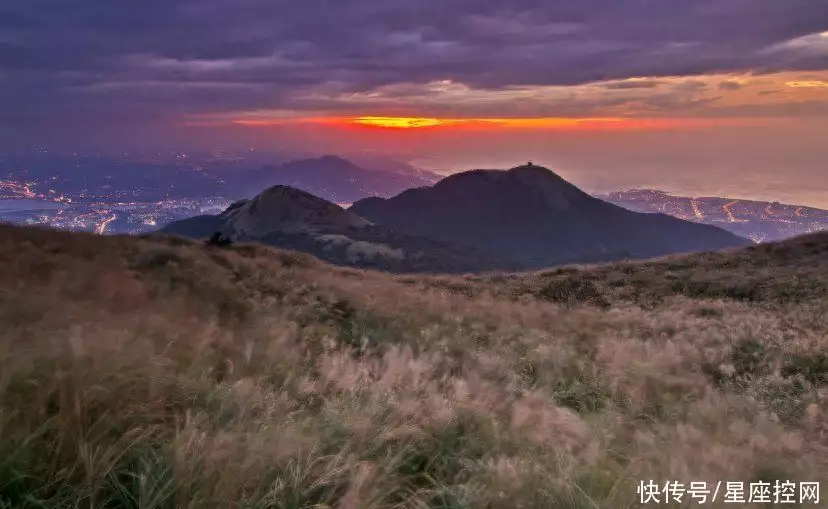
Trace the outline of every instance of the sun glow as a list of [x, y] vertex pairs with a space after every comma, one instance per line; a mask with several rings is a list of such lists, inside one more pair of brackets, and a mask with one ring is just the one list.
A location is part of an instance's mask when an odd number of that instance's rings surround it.
[[353, 125], [393, 129], [408, 129], [446, 127], [450, 126], [487, 128], [494, 127], [537, 128], [562, 128], [593, 127], [626, 124], [630, 122], [620, 118], [439, 118], [366, 116], [353, 118], [340, 119], [339, 123], [348, 123]]
[[304, 124], [323, 124], [335, 126], [346, 126], [397, 130], [428, 129], [452, 127], [471, 128], [523, 128], [534, 129], [628, 127], [642, 126], [647, 122], [640, 119], [616, 118], [560, 118], [556, 117], [536, 118], [453, 118], [417, 117], [364, 116], [358, 117], [321, 117], [299, 118], [256, 118], [231, 120], [234, 124], [252, 127], [264, 127], [299, 123]]
[[251, 118], [228, 118], [224, 120], [216, 118], [192, 118], [182, 123], [189, 126], [216, 127], [229, 124], [254, 128], [263, 128], [314, 125], [335, 128], [389, 131], [398, 131], [471, 130], [487, 131], [504, 129], [529, 130], [597, 131], [615, 130], [619, 131], [636, 130], [654, 130], [688, 128], [701, 128], [715, 126], [757, 124], [756, 118], [724, 118], [660, 117], [643, 118], [639, 117], [590, 117], [484, 118], [393, 117], [386, 116], [330, 117], [329, 116], [289, 117], [258, 115]]
[[454, 120], [434, 118], [400, 117], [389, 117], [367, 116], [350, 119], [346, 119], [351, 123], [361, 125], [388, 128], [397, 128], [404, 129], [433, 127], [451, 125], [464, 122], [461, 120]]

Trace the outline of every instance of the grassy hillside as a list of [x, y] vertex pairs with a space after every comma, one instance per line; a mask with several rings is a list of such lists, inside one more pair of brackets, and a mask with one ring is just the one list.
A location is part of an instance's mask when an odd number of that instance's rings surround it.
[[460, 277], [399, 277], [328, 266], [306, 255], [253, 245], [214, 250], [184, 239], [107, 237], [0, 226], [0, 507], [253, 508], [530, 508], [636, 508], [638, 480], [681, 481], [825, 480], [828, 475], [828, 422], [825, 417], [828, 375], [828, 234], [740, 251], [605, 266], [565, 268], [531, 274]]

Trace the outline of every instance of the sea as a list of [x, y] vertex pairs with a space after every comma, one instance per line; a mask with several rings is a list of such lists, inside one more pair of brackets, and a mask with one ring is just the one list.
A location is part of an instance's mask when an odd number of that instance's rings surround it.
[[10, 213], [31, 211], [44, 210], [53, 210], [62, 208], [64, 205], [60, 203], [42, 200], [24, 199], [0, 199], [0, 213]]

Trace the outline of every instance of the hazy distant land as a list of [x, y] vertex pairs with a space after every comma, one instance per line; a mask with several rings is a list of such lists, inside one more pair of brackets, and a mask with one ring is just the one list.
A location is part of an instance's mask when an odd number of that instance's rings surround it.
[[715, 225], [758, 242], [779, 240], [828, 229], [828, 211], [811, 207], [771, 202], [721, 197], [698, 197], [676, 196], [664, 191], [645, 189], [630, 189], [597, 197], [635, 211], [661, 213], [688, 220]]

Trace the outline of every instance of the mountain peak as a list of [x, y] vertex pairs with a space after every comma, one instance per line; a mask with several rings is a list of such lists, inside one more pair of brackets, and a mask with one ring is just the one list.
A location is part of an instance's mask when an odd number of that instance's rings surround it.
[[556, 180], [571, 185], [556, 173], [548, 168], [530, 163], [511, 168], [507, 170], [495, 169], [476, 169], [453, 174], [445, 178], [440, 182], [450, 182], [456, 180], [474, 178], [483, 178], [501, 183], [512, 181], [514, 177], [534, 178], [540, 180], [551, 177]]
[[289, 197], [298, 197], [307, 199], [313, 201], [325, 202], [326, 201], [306, 191], [287, 185], [279, 184], [270, 187], [261, 192], [259, 196], [255, 199], [260, 199], [266, 196], [275, 196], [279, 195]]
[[490, 170], [478, 169], [455, 174], [445, 178], [432, 188], [446, 200], [458, 202], [465, 200], [483, 200], [509, 209], [524, 208], [536, 206], [548, 210], [565, 210], [571, 208], [580, 202], [594, 200], [585, 193], [549, 169], [529, 163], [506, 170]]
[[507, 171], [514, 171], [535, 170], [551, 172], [548, 168], [541, 166], [536, 165], [530, 161], [528, 163], [514, 167]]
[[329, 226], [360, 228], [371, 223], [347, 211], [336, 205], [302, 190], [283, 185], [276, 185], [265, 190], [255, 198], [227, 211], [223, 215], [227, 221], [228, 234], [235, 238], [261, 237], [272, 231], [305, 231]]
[[233, 241], [258, 242], [309, 253], [336, 264], [366, 268], [378, 268], [395, 272], [447, 272], [451, 273], [521, 267], [514, 261], [489, 256], [466, 246], [455, 247], [451, 244], [405, 234], [373, 223], [337, 205], [299, 189], [284, 185], [276, 185], [267, 189], [251, 200], [238, 201], [218, 216], [199, 216], [172, 223], [161, 229], [163, 233], [199, 238], [211, 236], [217, 232]]
[[546, 167], [529, 162], [528, 163], [514, 167], [506, 171], [506, 173], [515, 174], [531, 174], [539, 176], [555, 177], [556, 179], [565, 180], [554, 171]]
[[392, 196], [410, 188], [432, 185], [438, 179], [433, 176], [421, 176], [414, 173], [397, 172], [366, 168], [340, 156], [328, 154], [318, 157], [287, 162], [274, 167], [266, 167], [245, 174], [245, 194], [252, 197], [264, 189], [279, 183], [308, 191], [329, 201], [351, 203], [367, 196]]
[[666, 217], [634, 213], [592, 197], [547, 168], [530, 163], [505, 170], [474, 170], [449, 176], [434, 186], [407, 191], [388, 200], [364, 200], [355, 203], [349, 210], [367, 219], [411, 234], [469, 246], [505, 259], [513, 259], [531, 267], [542, 267], [566, 262], [637, 258], [742, 245], [743, 239], [719, 229]]
[[342, 164], [355, 165], [354, 163], [342, 157], [336, 155], [328, 154], [317, 158], [316, 161], [324, 163], [335, 164]]

